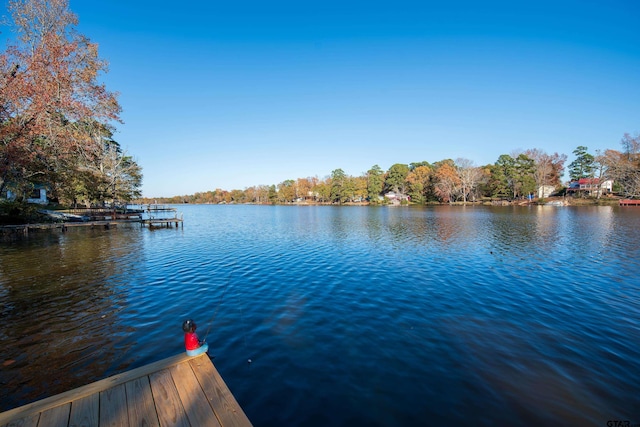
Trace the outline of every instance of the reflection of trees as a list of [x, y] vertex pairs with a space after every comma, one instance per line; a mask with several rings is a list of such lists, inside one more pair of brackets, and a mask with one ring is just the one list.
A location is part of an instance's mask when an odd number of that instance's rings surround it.
[[446, 209], [438, 209], [434, 222], [435, 230], [438, 242], [443, 243], [450, 243], [461, 229], [460, 214], [465, 214], [468, 212], [461, 212], [459, 208], [458, 209], [450, 207]]
[[428, 207], [394, 208], [385, 207], [374, 210], [369, 210], [365, 227], [369, 238], [373, 244], [381, 243], [395, 247], [405, 247], [409, 246], [420, 247], [430, 246], [436, 243], [448, 243], [465, 227], [465, 214], [460, 207], [439, 206], [434, 208]]
[[0, 411], [31, 401], [76, 387], [103, 375], [106, 365], [112, 360], [120, 339], [127, 333], [119, 323], [117, 314], [126, 305], [126, 296], [119, 285], [125, 283], [124, 276], [130, 273], [128, 267], [138, 264], [138, 252], [139, 232], [131, 230], [106, 231], [88, 230], [74, 230], [63, 234], [51, 233], [30, 237], [9, 247], [0, 247], [0, 339], [3, 343], [0, 349], [0, 362], [4, 365], [0, 375], [2, 386]]
[[536, 245], [536, 228], [532, 226], [531, 213], [518, 208], [508, 207], [490, 207], [491, 214], [484, 226], [489, 227], [490, 246], [500, 251], [507, 251], [516, 250], [524, 255], [528, 249]]

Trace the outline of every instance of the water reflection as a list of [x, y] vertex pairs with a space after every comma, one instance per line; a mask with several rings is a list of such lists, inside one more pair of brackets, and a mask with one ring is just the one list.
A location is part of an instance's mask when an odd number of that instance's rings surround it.
[[84, 230], [33, 236], [27, 241], [14, 242], [9, 248], [0, 247], [0, 336], [3, 342], [0, 359], [5, 367], [0, 374], [1, 387], [8, 392], [2, 404], [10, 407], [26, 398], [30, 400], [66, 390], [80, 381], [89, 381], [104, 373], [105, 365], [114, 359], [114, 355], [131, 345], [122, 339], [133, 331], [121, 325], [118, 320], [119, 313], [127, 304], [127, 268], [138, 264], [140, 242], [138, 230], [117, 230], [108, 231]]

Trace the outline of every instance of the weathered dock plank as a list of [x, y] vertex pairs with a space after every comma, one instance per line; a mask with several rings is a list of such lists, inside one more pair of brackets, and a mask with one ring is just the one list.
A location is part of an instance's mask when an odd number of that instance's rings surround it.
[[99, 425], [102, 427], [128, 427], [128, 420], [126, 396], [126, 392], [124, 384], [121, 384], [100, 392], [100, 406]]
[[40, 413], [37, 413], [17, 419], [8, 423], [6, 427], [37, 427], [38, 422], [40, 417]]
[[69, 426], [80, 427], [97, 427], [99, 424], [99, 394], [93, 394], [79, 399], [73, 402], [70, 415]]
[[149, 375], [151, 387], [153, 392], [160, 424], [163, 427], [188, 427], [190, 426], [184, 409], [181, 402], [174, 382], [168, 369], [165, 369]]
[[209, 401], [219, 419], [222, 426], [245, 426], [246, 416], [222, 379], [217, 373], [212, 364], [202, 363], [198, 360], [191, 360], [189, 362]]
[[155, 408], [148, 376], [144, 376], [128, 382], [125, 385], [127, 397], [129, 421], [129, 425], [138, 426], [159, 427], [158, 417]]
[[193, 371], [188, 364], [179, 364], [171, 367], [170, 371], [182, 402], [189, 402], [185, 409], [191, 426], [216, 427], [220, 427], [221, 425], [211, 408], [205, 395], [201, 392], [201, 388]]
[[71, 404], [67, 403], [47, 410], [42, 412], [38, 425], [40, 427], [67, 427], [68, 425]]
[[176, 356], [125, 372], [67, 392], [0, 413], [0, 427], [81, 427], [159, 426], [164, 427], [251, 426], [250, 422], [208, 357], [204, 355], [191, 358], [185, 354]]

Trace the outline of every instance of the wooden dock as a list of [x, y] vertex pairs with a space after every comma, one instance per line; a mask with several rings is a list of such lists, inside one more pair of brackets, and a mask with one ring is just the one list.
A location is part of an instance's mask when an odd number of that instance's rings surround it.
[[146, 211], [148, 218], [140, 220], [142, 224], [150, 227], [148, 228], [161, 227], [172, 227], [174, 224], [177, 229], [179, 225], [183, 225], [183, 220], [182, 215], [178, 219], [177, 209], [169, 205], [150, 204], [141, 206], [142, 210]]
[[45, 223], [33, 224], [11, 225], [6, 225], [0, 226], [0, 235], [7, 234], [26, 235], [33, 231], [50, 230], [56, 230], [65, 231], [70, 228], [83, 227], [108, 229], [117, 227], [119, 225], [135, 223], [141, 223], [140, 219], [130, 220], [112, 220], [98, 221], [76, 222]]
[[[57, 229], [63, 231], [73, 227], [79, 227], [102, 228], [107, 229], [114, 228], [121, 224], [139, 223], [142, 227], [147, 226], [150, 228], [165, 228], [184, 226], [183, 215], [178, 216], [177, 209], [168, 205], [144, 205], [139, 209], [133, 209], [126, 212], [118, 212], [108, 209], [78, 209], [59, 212], [69, 213], [86, 219], [82, 221], [68, 221], [45, 223], [10, 225], [0, 225], [0, 237], [4, 235], [27, 235], [30, 231], [45, 230], [52, 230]], [[143, 213], [147, 213], [147, 218], [143, 218]]]
[[619, 201], [619, 205], [622, 206], [640, 206], [640, 200], [628, 199], [622, 199]]
[[151, 228], [168, 227], [183, 225], [183, 218], [173, 218], [128, 219], [106, 220], [98, 221], [76, 222], [46, 223], [14, 225], [6, 225], [0, 226], [0, 235], [7, 234], [11, 234], [26, 235], [33, 231], [48, 230], [56, 230], [65, 231], [70, 228], [84, 227], [109, 229], [118, 227], [120, 225], [129, 225], [134, 223], [138, 223], [144, 227], [145, 225]]
[[176, 216], [175, 218], [152, 218], [140, 220], [141, 224], [149, 226], [150, 228], [157, 227], [165, 227], [169, 228], [175, 225], [177, 229], [179, 225], [183, 225], [183, 219]]
[[0, 413], [0, 427], [59, 427], [92, 426], [96, 427], [117, 426], [153, 426], [204, 427], [251, 426], [250, 422], [206, 354], [194, 357], [182, 354], [119, 374], [73, 390]]

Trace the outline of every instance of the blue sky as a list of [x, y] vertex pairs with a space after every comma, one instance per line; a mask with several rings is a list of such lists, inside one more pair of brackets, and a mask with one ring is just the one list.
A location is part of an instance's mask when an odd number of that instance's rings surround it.
[[376, 164], [386, 171], [392, 164], [465, 157], [481, 165], [495, 162], [500, 155], [530, 148], [570, 154], [580, 144], [592, 151], [609, 148], [619, 149], [622, 134], [640, 132], [640, 31], [637, 24], [640, 2], [631, 0], [445, 1], [280, 1], [256, 1], [70, 0], [70, 7], [80, 17], [79, 31], [100, 45], [100, 56], [110, 62], [110, 71], [103, 78], [109, 89], [120, 93], [123, 123], [114, 138], [143, 166], [145, 197], [183, 195], [220, 188], [230, 190], [312, 176], [323, 178], [339, 167], [351, 175], [360, 175]]

